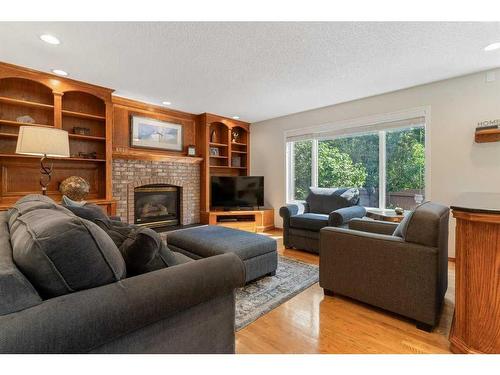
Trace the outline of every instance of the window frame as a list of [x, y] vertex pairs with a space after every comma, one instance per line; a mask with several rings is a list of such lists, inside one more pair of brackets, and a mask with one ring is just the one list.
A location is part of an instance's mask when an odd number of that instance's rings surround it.
[[[358, 125], [352, 125], [342, 129], [347, 130], [340, 135], [317, 138], [301, 139], [300, 141], [312, 140], [311, 154], [311, 187], [318, 187], [318, 146], [319, 140], [332, 140], [377, 132], [379, 140], [379, 207], [366, 207], [372, 209], [391, 210], [386, 208], [387, 185], [386, 164], [387, 159], [386, 134], [389, 131], [408, 129], [412, 128], [411, 126], [393, 127], [388, 127], [384, 129], [372, 131], [368, 128], [363, 131], [358, 131], [360, 127], [366, 126], [367, 122], [370, 123], [370, 118], [365, 118], [365, 121], [359, 121]], [[420, 110], [419, 116], [415, 116], [415, 110], [394, 114], [381, 115], [375, 116], [380, 119], [384, 117], [384, 121], [371, 121], [372, 127], [377, 127], [382, 124], [394, 121], [409, 119], [415, 117], [423, 117], [424, 119], [422, 126], [424, 130], [425, 138], [425, 160], [424, 181], [425, 185], [424, 192], [426, 201], [431, 199], [430, 194], [430, 107], [424, 107], [416, 110]], [[301, 203], [305, 201], [294, 199], [294, 149], [293, 144], [297, 141], [287, 141], [285, 135], [285, 158], [286, 170], [285, 179], [286, 199], [287, 203]], [[325, 130], [331, 130], [335, 128], [333, 123], [332, 125]], [[307, 130], [311, 133], [311, 127]], [[325, 127], [321, 126], [324, 132]]]

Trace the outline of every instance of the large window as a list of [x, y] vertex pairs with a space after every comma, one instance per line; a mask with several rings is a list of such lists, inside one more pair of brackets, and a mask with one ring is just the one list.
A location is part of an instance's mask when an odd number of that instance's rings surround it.
[[288, 201], [304, 201], [310, 186], [325, 187], [356, 187], [360, 189], [361, 205], [369, 207], [391, 208], [400, 207], [407, 209], [412, 209], [425, 198], [425, 128], [423, 124], [415, 126], [381, 129], [359, 133], [287, 142], [288, 177], [287, 181]]

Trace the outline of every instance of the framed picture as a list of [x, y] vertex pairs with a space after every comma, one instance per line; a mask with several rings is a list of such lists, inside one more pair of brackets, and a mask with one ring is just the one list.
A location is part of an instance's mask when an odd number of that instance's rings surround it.
[[189, 145], [188, 148], [187, 152], [188, 156], [196, 156], [196, 149], [194, 145]]
[[210, 156], [219, 156], [219, 148], [215, 147], [210, 147]]
[[179, 124], [166, 122], [144, 117], [132, 116], [131, 121], [131, 146], [141, 148], [168, 150], [178, 151], [182, 151], [183, 149], [182, 125]]

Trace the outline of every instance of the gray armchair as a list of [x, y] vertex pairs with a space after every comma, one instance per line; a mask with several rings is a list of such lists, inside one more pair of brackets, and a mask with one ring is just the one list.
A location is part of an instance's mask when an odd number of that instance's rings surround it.
[[328, 226], [335, 227], [345, 226], [352, 218], [361, 218], [367, 213], [364, 207], [358, 205], [359, 201], [359, 189], [315, 188], [311, 188], [304, 204], [292, 204], [284, 206], [280, 208], [280, 215], [283, 219], [284, 246], [288, 248], [294, 248], [319, 253], [319, 234], [321, 229]]
[[447, 286], [448, 268], [448, 232], [449, 208], [435, 203], [427, 202], [418, 207], [399, 224], [395, 224], [369, 220], [352, 220], [349, 224], [349, 229], [328, 227], [321, 230], [320, 239], [320, 285], [324, 290], [326, 295], [340, 294], [416, 320], [418, 328], [429, 331], [437, 324]]

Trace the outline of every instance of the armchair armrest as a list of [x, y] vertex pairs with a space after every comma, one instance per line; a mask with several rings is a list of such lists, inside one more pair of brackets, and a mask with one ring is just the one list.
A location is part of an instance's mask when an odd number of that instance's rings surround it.
[[296, 204], [287, 204], [289, 205], [282, 206], [279, 211], [280, 216], [284, 219], [288, 219], [292, 216], [297, 215], [299, 211], [299, 206]]
[[389, 235], [392, 235], [397, 227], [398, 223], [376, 220], [355, 218], [349, 222], [348, 227], [350, 229], [359, 231]]
[[363, 218], [366, 214], [366, 210], [364, 207], [356, 205], [357, 206], [352, 206], [339, 209], [332, 211], [329, 215], [328, 221], [328, 225], [332, 227], [338, 227], [347, 224], [351, 219], [356, 218]]
[[125, 279], [119, 282], [47, 300], [41, 304], [19, 312], [0, 317], [0, 353], [79, 353], [86, 352], [146, 326], [171, 317], [194, 306], [233, 292], [235, 288], [243, 286], [245, 281], [245, 270], [242, 261], [234, 254], [224, 254], [183, 264]]
[[307, 205], [305, 204], [287, 204], [289, 205], [282, 206], [279, 211], [280, 216], [283, 218], [283, 222], [284, 228], [288, 228], [290, 223], [290, 218], [293, 216], [298, 215], [296, 214], [307, 212]]

